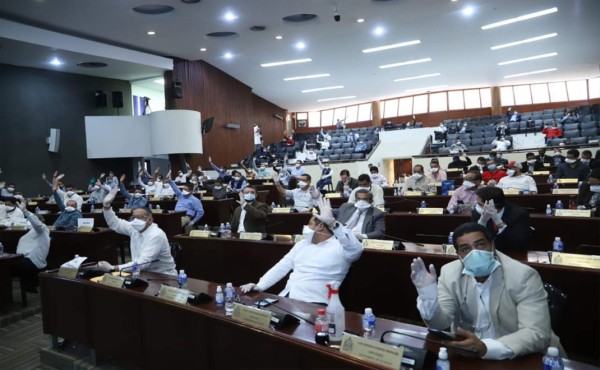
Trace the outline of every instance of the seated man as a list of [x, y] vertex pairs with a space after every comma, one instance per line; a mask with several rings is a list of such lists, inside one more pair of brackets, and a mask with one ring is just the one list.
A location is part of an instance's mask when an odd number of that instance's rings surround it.
[[429, 191], [428, 178], [424, 174], [424, 169], [422, 165], [415, 165], [413, 168], [413, 172], [412, 176], [407, 179], [404, 188], [404, 192], [409, 191], [420, 191], [425, 192]]
[[452, 332], [464, 336], [463, 340], [452, 341], [448, 344], [476, 352], [480, 358], [495, 360], [510, 359], [524, 355], [544, 352], [550, 345], [561, 349], [558, 337], [552, 332], [547, 297], [542, 281], [536, 270], [509, 257], [498, 251], [492, 236], [485, 227], [475, 223], [468, 223], [460, 226], [454, 231], [454, 243], [459, 259], [444, 265], [441, 270], [439, 281], [434, 266], [430, 264], [428, 272], [421, 258], [414, 259], [411, 265], [411, 278], [418, 292], [417, 307], [424, 321], [428, 327], [441, 330], [451, 327]]
[[365, 189], [371, 192], [373, 201], [372, 203], [374, 207], [384, 207], [384, 194], [383, 190], [380, 185], [372, 184], [371, 181], [370, 176], [366, 174], [361, 174], [358, 178], [358, 187], [353, 190], [350, 195], [348, 199], [348, 203], [356, 203], [356, 192], [361, 189]]
[[589, 166], [582, 163], [579, 159], [579, 151], [576, 149], [571, 149], [567, 151], [567, 157], [564, 161], [564, 163], [559, 164], [557, 170], [555, 174], [555, 178], [559, 179], [564, 178], [576, 178], [580, 181], [584, 181], [587, 177], [590, 171]]
[[125, 208], [129, 209], [133, 209], [143, 207], [148, 207], [148, 201], [140, 188], [135, 188], [133, 195], [128, 192], [125, 187], [124, 183], [126, 176], [124, 173], [120, 178], [119, 187], [121, 193], [127, 201], [126, 207]]
[[344, 203], [337, 209], [333, 211], [337, 220], [345, 226], [347, 230], [352, 231], [359, 240], [370, 239], [383, 239], [385, 235], [385, 229], [384, 212], [372, 206], [373, 196], [367, 189], [358, 189], [355, 194], [356, 203]]
[[105, 261], [98, 262], [98, 268], [103, 271], [118, 271], [131, 268], [135, 264], [142, 270], [172, 275], [177, 275], [168, 240], [165, 234], [157, 225], [153, 223], [153, 216], [151, 212], [148, 208], [137, 208], [132, 211], [131, 220], [130, 222], [118, 218], [112, 209], [111, 204], [115, 197], [116, 189], [113, 189], [105, 198], [103, 203], [104, 205], [103, 213], [106, 221], [110, 229], [120, 234], [130, 236], [131, 262], [115, 266]]
[[521, 163], [521, 168], [523, 172], [532, 173], [536, 171], [545, 171], [544, 162], [541, 161], [536, 159], [536, 157], [533, 152], [529, 152], [527, 153], [526, 154], [526, 161], [522, 162]]
[[482, 182], [482, 176], [480, 172], [476, 170], [470, 170], [464, 177], [462, 185], [456, 189], [451, 198], [446, 209], [450, 212], [454, 211], [458, 206], [459, 202], [464, 205], [469, 206], [472, 210], [475, 206], [477, 197], [476, 192], [481, 186]]
[[191, 193], [189, 185], [183, 185], [181, 191], [173, 181], [169, 180], [169, 183], [172, 189], [177, 196], [177, 202], [174, 209], [177, 212], [184, 211], [186, 215], [181, 218], [182, 226], [184, 229], [185, 233], [189, 233], [195, 226], [203, 216], [204, 212], [201, 201]]
[[455, 143], [450, 146], [450, 153], [459, 153], [467, 151], [467, 147], [463, 144], [462, 144], [460, 140], [457, 140]]
[[276, 187], [281, 196], [290, 197], [293, 199], [294, 203], [293, 209], [299, 212], [306, 212], [312, 210], [315, 203], [315, 199], [319, 198], [320, 194], [311, 184], [311, 176], [307, 174], [303, 174], [298, 177], [298, 188], [291, 190], [284, 189], [279, 183], [279, 175], [273, 175], [273, 179], [276, 185]]
[[495, 185], [499, 182], [501, 178], [507, 176], [506, 172], [503, 170], [498, 169], [496, 164], [492, 162], [490, 162], [487, 167], [487, 171], [483, 172], [482, 177], [483, 175], [483, 180], [485, 184], [494, 186]]
[[578, 208], [586, 208], [592, 210], [592, 216], [597, 217], [600, 215], [600, 168], [595, 168], [597, 169], [592, 170], [587, 180], [582, 182], [578, 192], [577, 201]]
[[385, 177], [379, 174], [379, 172], [378, 167], [374, 166], [370, 166], [369, 169], [371, 181], [372, 183], [383, 187], [388, 186], [388, 183]]
[[525, 251], [530, 248], [532, 239], [530, 224], [530, 217], [528, 212], [514, 203], [506, 202], [503, 190], [497, 187], [483, 187], [477, 191], [476, 207], [472, 212], [472, 221], [476, 222], [485, 227], [493, 237], [495, 246], [499, 250], [504, 252], [517, 251]]
[[553, 151], [553, 156], [551, 162], [551, 164], [554, 164], [555, 166], [559, 166], [560, 164], [565, 162], [566, 157], [562, 155], [561, 148], [555, 147]]
[[469, 170], [469, 171], [473, 171], [474, 170], [479, 172], [482, 173], [488, 170], [485, 158], [480, 156], [480, 157], [477, 158], [477, 162], [476, 165], [470, 167]]
[[319, 166], [321, 170], [321, 176], [317, 183], [317, 188], [319, 191], [323, 191], [324, 187], [332, 184], [332, 170], [330, 167], [328, 160], [326, 161], [328, 162], [323, 163], [319, 157], [318, 162]]
[[315, 149], [313, 145], [311, 145], [308, 149], [307, 146], [307, 142], [304, 143], [303, 152], [305, 160], [305, 161], [312, 162], [316, 161], [317, 159], [317, 154], [314, 149]]
[[501, 178], [497, 185], [503, 189], [515, 189], [520, 191], [524, 194], [530, 193], [531, 194], [537, 194], [537, 187], [534, 179], [530, 176], [521, 173], [521, 164], [515, 161], [511, 161], [505, 166], [507, 169], [507, 176]]
[[65, 188], [66, 191], [62, 191], [59, 187], [55, 190], [58, 194], [63, 200], [64, 203], [66, 203], [70, 200], [74, 200], [76, 203], [76, 207], [80, 212], [83, 202], [83, 198], [75, 192], [74, 187], [71, 185], [66, 185]]
[[55, 178], [53, 186], [53, 196], [58, 207], [61, 213], [59, 217], [56, 220], [53, 226], [58, 230], [77, 230], [78, 224], [78, 219], [83, 217], [82, 216], [81, 212], [76, 208], [77, 204], [75, 200], [71, 199], [67, 200], [65, 205], [61, 196], [57, 193], [58, 183]]
[[468, 165], [469, 167], [472, 163], [471, 159], [467, 157], [465, 157], [465, 161], [461, 160], [459, 155], [454, 155], [452, 158], [454, 159], [449, 163], [447, 168], [450, 169], [460, 169], [464, 171], [468, 171]]
[[546, 155], [546, 150], [545, 148], [542, 148], [538, 149], [538, 155], [534, 157], [537, 161], [550, 164], [554, 163], [553, 158], [550, 156]]
[[509, 149], [511, 145], [510, 141], [506, 140], [503, 136], [499, 138], [494, 140], [493, 140], [491, 144], [496, 146], [492, 149], [495, 151], [505, 151]]
[[227, 197], [227, 191], [226, 187], [223, 186], [223, 181], [221, 177], [220, 177], [215, 180], [215, 181], [212, 187], [212, 195], [214, 200], [219, 200], [228, 198]]
[[437, 158], [433, 158], [430, 162], [430, 169], [428, 175], [427, 173], [428, 182], [431, 183], [439, 183], [443, 181], [447, 180], [447, 175], [446, 171], [442, 170], [440, 167], [439, 161]]
[[360, 139], [360, 140], [356, 145], [354, 149], [354, 152], [357, 153], [362, 153], [366, 151], [367, 150], [367, 146], [363, 139]]
[[560, 138], [563, 136], [563, 132], [561, 128], [559, 128], [557, 123], [554, 121], [551, 126], [545, 126], [542, 131], [543, 132], [541, 133], [546, 135], [546, 142], [554, 138]]
[[170, 179], [170, 170], [167, 176], [159, 180], [157, 178], [156, 187], [156, 191], [155, 196], [161, 200], [170, 200], [174, 198], [175, 194], [169, 183]]
[[46, 267], [47, 263], [46, 261], [50, 245], [50, 232], [46, 225], [34, 214], [27, 210], [25, 202], [18, 203], [19, 208], [31, 225], [31, 229], [19, 239], [15, 253], [25, 256], [12, 272], [13, 275], [19, 276], [23, 289], [28, 292], [37, 292], [38, 278], [37, 274]]
[[16, 206], [21, 202], [17, 198], [13, 196], [7, 197], [2, 196], [2, 200], [4, 201], [4, 205], [0, 205], [0, 226], [10, 227], [13, 225], [17, 225], [21, 226], [25, 225], [27, 221], [20, 208]]
[[255, 284], [251, 283], [241, 286], [241, 292], [247, 293], [253, 290], [262, 291], [268, 289], [293, 270], [290, 276], [285, 288], [279, 295], [307, 302], [328, 304], [328, 290], [326, 285], [332, 281], [342, 282], [351, 264], [359, 258], [362, 252], [362, 246], [351, 231], [347, 230], [342, 224], [335, 219], [328, 200], [320, 198], [317, 203], [321, 214], [313, 216], [303, 230], [304, 240], [299, 242], [274, 266]]
[[342, 194], [347, 197], [348, 197], [355, 188], [358, 187], [358, 180], [351, 177], [349, 171], [344, 169], [344, 170], [340, 171], [340, 179], [336, 185], [335, 192]]
[[266, 233], [266, 223], [267, 215], [270, 211], [270, 207], [268, 205], [257, 200], [257, 193], [254, 187], [250, 186], [246, 186], [240, 194], [239, 192], [239, 202], [240, 206], [236, 208], [232, 216], [231, 221], [232, 232], [255, 232]]
[[242, 176], [241, 172], [234, 170], [232, 173], [232, 177], [230, 182], [228, 183], [227, 188], [228, 191], [233, 193], [237, 193], [241, 192], [246, 186], [247, 184], [246, 178]]

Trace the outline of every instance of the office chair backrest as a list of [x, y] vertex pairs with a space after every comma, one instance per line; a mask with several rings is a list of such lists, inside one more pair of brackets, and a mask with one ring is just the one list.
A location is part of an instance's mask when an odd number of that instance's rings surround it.
[[173, 258], [176, 268], [177, 271], [179, 271], [179, 262], [182, 250], [182, 248], [180, 244], [171, 242], [172, 243], [169, 243], [171, 251], [171, 254]]
[[544, 287], [547, 293], [547, 297], [551, 321], [551, 326], [554, 333], [560, 337], [562, 335], [560, 334], [566, 305], [567, 296], [558, 289], [553, 286], [554, 285], [548, 283], [544, 283]]

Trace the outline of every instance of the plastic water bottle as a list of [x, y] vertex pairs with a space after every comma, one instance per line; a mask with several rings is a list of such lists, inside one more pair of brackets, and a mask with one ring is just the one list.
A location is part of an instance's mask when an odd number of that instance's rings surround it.
[[203, 230], [208, 231], [210, 231], [210, 228], [207, 223], [206, 225], [205, 223], [204, 228]]
[[131, 269], [132, 275], [134, 278], [138, 278], [140, 275], [140, 271], [138, 266], [136, 262], [134, 262]]
[[548, 178], [547, 183], [553, 183], [554, 181], [553, 175], [550, 174]]
[[558, 183], [554, 183], [552, 187], [553, 191], [555, 189], [559, 189], [559, 187]]
[[553, 212], [550, 204], [547, 204], [545, 213], [546, 213], [547, 216], [552, 216], [553, 214]]
[[222, 288], [219, 284], [219, 286], [217, 286], [215, 297], [215, 302], [217, 307], [223, 307], [224, 305], [224, 297]]
[[522, 190], [523, 191], [521, 191], [523, 195], [529, 194], [530, 192], [529, 193], [529, 189], [526, 185]]
[[373, 336], [375, 332], [376, 321], [376, 317], [373, 313], [371, 308], [365, 308], [363, 317], [362, 318], [363, 332], [364, 332], [363, 336], [369, 338]]
[[39, 207], [37, 206], [36, 205], [35, 212], [36, 214], [40, 214], [40, 210], [41, 211]]
[[558, 349], [555, 347], [549, 347], [546, 354], [543, 358], [543, 370], [564, 370], [564, 365], [561, 357], [560, 357]]
[[232, 236], [232, 230], [231, 226], [229, 222], [227, 222], [225, 226], [225, 238], [230, 239]]
[[441, 347], [440, 346], [438, 355], [438, 359], [436, 362], [436, 370], [450, 370], [450, 363], [448, 359], [448, 355], [447, 350], [445, 347]]
[[1, 257], [4, 253], [4, 247], [2, 243], [0, 241], [0, 255]]
[[[90, 212], [93, 213], [95, 212], [95, 208], [93, 204], [90, 206]], [[37, 209], [36, 210], [37, 212]]]
[[187, 289], [187, 279], [188, 281], [187, 275], [183, 269], [179, 271], [178, 279], [179, 287], [182, 289]]
[[329, 333], [331, 341], [341, 341], [345, 330], [345, 310], [339, 298], [339, 287], [340, 283], [336, 281], [333, 281], [326, 285], [328, 289], [329, 303], [326, 309], [326, 311], [329, 317]]
[[558, 209], [563, 209], [564, 207], [564, 205], [563, 205], [561, 200], [558, 200], [556, 203], [556, 204], [555, 208]]
[[221, 223], [219, 227], [219, 233], [221, 238], [225, 238], [225, 227], [224, 223]]
[[275, 202], [272, 202], [271, 206], [271, 210], [272, 209], [276, 208], [276, 206]]
[[329, 346], [330, 337], [329, 336], [329, 321], [325, 310], [325, 308], [318, 309], [318, 314], [314, 324], [315, 332], [315, 343], [320, 345]]
[[562, 242], [560, 237], [555, 237], [555, 239], [553, 243], [553, 251], [558, 252], [563, 252], [564, 248], [563, 242]]
[[234, 304], [235, 289], [233, 288], [232, 283], [228, 282], [226, 286], [224, 294], [225, 304], [225, 311], [227, 316], [232, 316], [233, 312]]
[[427, 208], [427, 205], [425, 201], [423, 200], [422, 199], [420, 206], [420, 208]]
[[160, 205], [157, 204], [155, 208], [158, 210], [160, 210], [160, 208], [161, 210]]
[[448, 238], [447, 243], [451, 245], [453, 245], [453, 232], [450, 232], [448, 236]]

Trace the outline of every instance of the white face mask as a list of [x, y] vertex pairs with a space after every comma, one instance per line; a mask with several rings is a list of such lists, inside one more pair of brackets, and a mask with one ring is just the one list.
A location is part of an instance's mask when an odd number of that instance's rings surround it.
[[142, 194], [140, 193], [134, 193], [134, 197], [137, 198], [141, 198], [142, 196]]
[[67, 212], [71, 212], [75, 211], [75, 208], [70, 206], [66, 206], [68, 207], [65, 207], [65, 211]]
[[99, 186], [96, 186], [92, 187], [92, 190], [95, 191], [99, 190]]
[[590, 163], [591, 160], [589, 159], [581, 159], [580, 161], [583, 163], [588, 164], [586, 163]]
[[149, 181], [148, 184], [148, 186], [152, 186], [155, 184], [153, 182]]
[[567, 158], [566, 160], [565, 158], [565, 162], [569, 164], [572, 164], [576, 162], [578, 160], [574, 159]]
[[133, 219], [135, 220], [130, 221], [131, 226], [135, 229], [140, 232], [146, 227], [146, 222], [142, 220], [138, 219]]
[[315, 233], [315, 230], [312, 230], [308, 225], [304, 225], [303, 228], [302, 234], [305, 240], [309, 241], [307, 242], [312, 242], [313, 237]]
[[235, 181], [240, 181], [241, 179], [242, 178], [237, 176], [235, 177], [234, 178]]
[[600, 185], [590, 185], [590, 191], [596, 193], [600, 192]]
[[421, 179], [423, 176], [422, 174], [418, 173], [414, 173], [412, 176], [417, 180]]
[[222, 189], [222, 186], [214, 186], [213, 188], [214, 190], [218, 190]]
[[244, 200], [247, 202], [252, 202], [256, 199], [256, 195], [253, 193], [248, 193], [244, 195]]
[[295, 166], [296, 168], [300, 168], [302, 166], [300, 164], [296, 164]]
[[185, 190], [184, 190], [181, 192], [183, 196], [187, 196], [191, 193], [189, 191]]
[[464, 180], [463, 182], [463, 186], [465, 186], [467, 188], [472, 188], [476, 186], [476, 184], [468, 180]]
[[527, 163], [533, 165], [531, 164], [535, 164], [536, 160], [534, 159], [532, 160], [527, 160]]
[[506, 171], [508, 176], [511, 177], [515, 175], [515, 170], [513, 169], [507, 169], [507, 171]]
[[437, 168], [432, 168], [429, 170], [433, 173], [437, 173], [439, 170], [439, 168], [435, 167]]
[[75, 194], [74, 191], [67, 191], [66, 194], [69, 198], [70, 197], [74, 195]]
[[358, 200], [355, 204], [354, 206], [358, 209], [361, 210], [365, 210], [369, 208], [370, 207], [370, 203], [368, 201], [362, 200]]
[[306, 187], [308, 184], [308, 183], [303, 181], [299, 181], [298, 184], [299, 187], [302, 188]]
[[7, 191], [12, 193], [12, 191], [13, 193], [15, 189], [11, 187], [7, 188]]

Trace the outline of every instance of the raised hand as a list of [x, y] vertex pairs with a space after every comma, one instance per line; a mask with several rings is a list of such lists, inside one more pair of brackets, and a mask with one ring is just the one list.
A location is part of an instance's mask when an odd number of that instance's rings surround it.
[[315, 205], [319, 207], [319, 214], [314, 216], [319, 220], [327, 225], [332, 224], [335, 220], [332, 209], [329, 199], [325, 198], [321, 197], [316, 200]]
[[435, 268], [432, 263], [429, 267], [429, 271], [428, 272], [423, 261], [419, 256], [411, 262], [411, 277], [412, 281], [416, 288], [420, 289], [432, 284], [437, 284], [437, 274]]
[[123, 173], [120, 177], [119, 181], [121, 182], [119, 183], [123, 183], [125, 181], [126, 177], [125, 173], [124, 175]]

